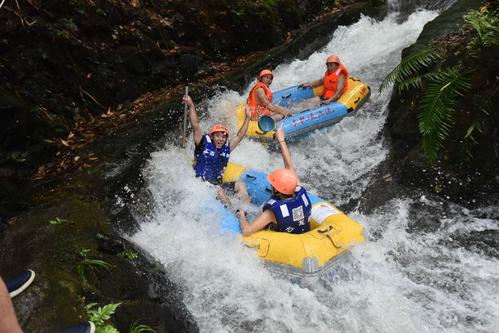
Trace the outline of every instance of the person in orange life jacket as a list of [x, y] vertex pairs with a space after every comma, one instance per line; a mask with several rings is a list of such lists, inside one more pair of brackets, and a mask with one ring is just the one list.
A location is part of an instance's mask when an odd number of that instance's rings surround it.
[[245, 119], [236, 136], [229, 140], [229, 133], [227, 129], [223, 124], [217, 123], [212, 126], [209, 133], [202, 133], [196, 109], [191, 97], [187, 95], [183, 99], [184, 103], [189, 107], [189, 118], [192, 128], [193, 139], [195, 144], [195, 163], [194, 168], [196, 173], [196, 177], [200, 177], [204, 180], [216, 185], [218, 197], [225, 203], [230, 206], [230, 201], [222, 186], [228, 190], [234, 190], [239, 196], [244, 203], [249, 204], [250, 200], [248, 196], [246, 188], [243, 182], [236, 181], [236, 183], [222, 184], [222, 178], [223, 172], [229, 160], [230, 154], [239, 144], [244, 137], [248, 128], [250, 117], [250, 112], [247, 107]]
[[273, 79], [273, 74], [269, 69], [265, 69], [259, 72], [258, 82], [251, 89], [247, 100], [247, 104], [251, 109], [251, 119], [256, 121], [258, 117], [265, 115], [271, 116], [276, 121], [280, 120], [288, 115], [285, 109], [279, 105], [272, 105], [272, 93], [269, 87]]
[[348, 71], [341, 63], [339, 58], [335, 55], [332, 55], [327, 58], [326, 63], [327, 69], [323, 78], [307, 83], [300, 84], [300, 88], [309, 87], [314, 88], [322, 85], [324, 87], [324, 91], [320, 97], [321, 101], [321, 105], [330, 103], [338, 100], [341, 96], [348, 88]]
[[298, 234], [304, 233], [310, 230], [310, 220], [312, 205], [305, 189], [301, 187], [291, 160], [290, 154], [285, 141], [284, 132], [281, 127], [276, 130], [276, 138], [280, 146], [285, 168], [276, 170], [267, 176], [268, 180], [272, 186], [272, 197], [263, 205], [263, 212], [258, 215], [252, 223], [247, 222], [245, 211], [238, 211], [238, 216], [243, 236], [248, 236], [272, 223], [276, 225], [277, 231]]

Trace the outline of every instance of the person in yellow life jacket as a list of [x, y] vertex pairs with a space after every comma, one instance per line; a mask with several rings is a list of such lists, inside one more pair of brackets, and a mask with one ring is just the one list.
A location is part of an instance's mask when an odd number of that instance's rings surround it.
[[269, 87], [273, 79], [273, 73], [268, 69], [264, 69], [259, 73], [258, 82], [252, 87], [247, 100], [247, 104], [250, 108], [251, 112], [251, 119], [255, 120], [264, 115], [271, 116], [275, 122], [287, 116], [288, 114], [284, 108], [278, 105], [272, 105], [273, 96]]
[[323, 78], [307, 83], [300, 84], [300, 88], [309, 87], [314, 88], [322, 85], [324, 88], [322, 95], [320, 96], [321, 104], [328, 104], [339, 99], [344, 92], [348, 89], [348, 71], [341, 63], [339, 57], [335, 55], [332, 55], [327, 58], [326, 63], [327, 69]]

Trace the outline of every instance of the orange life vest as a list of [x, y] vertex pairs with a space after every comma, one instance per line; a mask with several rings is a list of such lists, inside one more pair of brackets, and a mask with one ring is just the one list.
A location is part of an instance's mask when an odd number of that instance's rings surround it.
[[324, 99], [328, 99], [332, 97], [336, 92], [337, 83], [340, 75], [343, 74], [345, 77], [345, 84], [342, 92], [344, 93], [348, 88], [348, 72], [344, 66], [340, 64], [339, 68], [333, 72], [326, 71], [324, 76], [323, 83], [324, 91], [323, 89], [322, 98]]
[[259, 104], [256, 97], [256, 91], [259, 87], [263, 89], [267, 98], [270, 103], [272, 103], [273, 97], [271, 90], [262, 82], [257, 82], [250, 92], [247, 101], [247, 103], [251, 110], [251, 119], [255, 120], [258, 117], [264, 115], [271, 115], [274, 113], [265, 106]]

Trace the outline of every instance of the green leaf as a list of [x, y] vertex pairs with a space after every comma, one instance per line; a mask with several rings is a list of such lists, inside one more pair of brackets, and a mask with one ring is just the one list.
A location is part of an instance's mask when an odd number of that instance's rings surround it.
[[106, 325], [101, 327], [96, 328], [96, 333], [119, 333], [119, 332], [114, 326], [110, 325]]
[[499, 44], [499, 19], [498, 15], [499, 11], [490, 12], [484, 7], [479, 11], [475, 10], [471, 10], [466, 14], [463, 17], [466, 23], [473, 28], [477, 35], [470, 43], [470, 48], [478, 48], [481, 46], [485, 47]]
[[58, 217], [57, 216], [54, 220], [50, 220], [49, 223], [49, 224], [53, 225], [57, 225], [62, 224], [66, 222], [68, 222], [68, 220], [62, 219]]
[[130, 249], [125, 251], [124, 251], [120, 253], [120, 256], [128, 258], [130, 260], [134, 260], [138, 258], [138, 253]]
[[156, 333], [156, 331], [149, 326], [147, 325], [137, 325], [137, 322], [135, 322], [130, 328], [129, 333], [138, 333], [147, 332]]
[[86, 311], [90, 321], [94, 322], [95, 325], [99, 327], [104, 325], [105, 322], [110, 319], [110, 317], [116, 310], [116, 308], [122, 303], [117, 303], [105, 305], [104, 307], [100, 307], [96, 309], [94, 309], [95, 303], [90, 304], [86, 306]]
[[[429, 67], [442, 57], [434, 50], [430, 48], [423, 48], [414, 52], [402, 60], [400, 64], [393, 69], [385, 78], [382, 82], [379, 89], [380, 93], [395, 83], [399, 84], [410, 78], [413, 75]], [[415, 85], [414, 88], [422, 88], [419, 86]], [[419, 83], [417, 80], [412, 84]]]
[[87, 266], [93, 268], [103, 268], [107, 270], [110, 270], [112, 267], [113, 266], [105, 261], [97, 259], [85, 259], [80, 263], [84, 266]]
[[419, 130], [422, 136], [422, 144], [425, 154], [430, 161], [434, 161], [438, 158], [438, 153], [447, 137], [452, 126], [456, 97], [461, 96], [471, 88], [471, 84], [469, 83], [468, 74], [459, 67], [452, 67], [433, 76], [420, 103], [420, 112], [418, 115], [418, 124]]
[[468, 129], [464, 138], [465, 139], [469, 138], [472, 134], [475, 129], [475, 124], [472, 124]]
[[91, 250], [89, 249], [82, 249], [79, 251], [79, 255], [85, 258], [87, 255]]

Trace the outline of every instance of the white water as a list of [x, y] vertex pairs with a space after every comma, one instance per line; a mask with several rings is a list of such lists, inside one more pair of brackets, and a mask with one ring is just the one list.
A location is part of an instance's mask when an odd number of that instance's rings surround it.
[[[306, 288], [269, 272], [250, 249], [244, 248], [238, 240], [218, 234], [216, 225], [219, 218], [215, 214], [203, 215], [204, 207], [216, 204], [213, 188], [195, 178], [191, 163], [193, 146], [191, 141], [186, 151], [170, 145], [152, 155], [146, 172], [155, 210], [143, 218], [142, 230], [131, 238], [162, 262], [175, 280], [184, 290], [185, 303], [195, 318], [202, 332], [431, 332], [494, 332], [498, 326], [499, 265], [496, 260], [461, 249], [448, 249], [442, 242], [457, 230], [481, 230], [486, 227], [497, 228], [493, 221], [458, 207], [453, 207], [450, 216], [439, 213], [438, 217], [442, 223], [439, 231], [429, 234], [407, 233], [406, 228], [411, 219], [407, 207], [416, 202], [441, 213], [440, 205], [423, 198], [393, 200], [369, 215], [351, 212], [351, 216], [365, 226], [371, 235], [366, 243], [353, 249], [351, 261], [343, 267], [347, 274], [326, 276], [314, 286]], [[340, 205], [359, 197], [369, 180], [366, 175], [386, 157], [387, 151], [378, 137], [384, 122], [388, 94], [378, 95], [377, 90], [381, 80], [398, 63], [402, 49], [414, 42], [425, 24], [436, 16], [436, 12], [422, 11], [410, 16], [407, 21], [399, 24], [392, 15], [379, 23], [365, 16], [352, 26], [338, 28], [327, 46], [307, 59], [277, 66], [272, 90], [320, 77], [324, 70], [324, 59], [331, 53], [338, 54], [351, 74], [369, 83], [373, 93], [371, 99], [354, 117], [345, 119], [335, 126], [315, 133], [308, 141], [291, 145], [291, 152], [300, 177], [311, 191]], [[232, 161], [265, 171], [270, 171], [281, 166], [280, 155], [269, 152], [259, 144], [245, 140], [231, 157]], [[206, 102], [210, 117], [201, 123], [206, 130], [213, 121], [228, 121], [232, 134], [236, 131], [235, 120], [230, 117], [231, 110], [244, 100], [247, 91], [242, 95], [229, 90]]]

